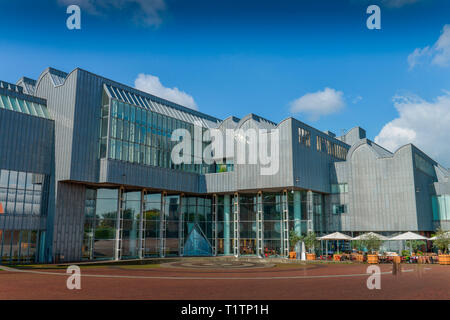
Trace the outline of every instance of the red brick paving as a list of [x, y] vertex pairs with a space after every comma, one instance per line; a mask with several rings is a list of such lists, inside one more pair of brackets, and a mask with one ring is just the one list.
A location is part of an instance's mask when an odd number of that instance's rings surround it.
[[[0, 271], [0, 299], [117, 299], [208, 300], [212, 299], [235, 300], [263, 299], [268, 300], [331, 299], [440, 299], [450, 300], [450, 267], [437, 265], [403, 265], [402, 268], [413, 272], [404, 272], [396, 276], [389, 274], [381, 274], [381, 290], [367, 290], [366, 281], [369, 275], [359, 276], [303, 279], [268, 279], [274, 277], [315, 276], [353, 274], [365, 274], [368, 265], [358, 264], [331, 264], [329, 265], [286, 266], [262, 269], [228, 270], [219, 269], [213, 270], [183, 269], [162, 267], [158, 268], [134, 269], [117, 266], [82, 268], [82, 275], [108, 275], [158, 277], [210, 277], [227, 279], [148, 279], [81, 277], [81, 290], [67, 290], [66, 285], [67, 276], [65, 270], [35, 269], [33, 271], [56, 272], [65, 275], [40, 274]], [[391, 271], [392, 265], [380, 265], [382, 272]], [[255, 278], [262, 277], [266, 279], [235, 279], [238, 278]]]

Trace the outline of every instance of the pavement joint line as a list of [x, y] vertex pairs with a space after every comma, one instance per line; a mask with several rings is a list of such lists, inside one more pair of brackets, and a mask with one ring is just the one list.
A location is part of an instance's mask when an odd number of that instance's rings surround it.
[[[292, 276], [280, 277], [178, 277], [156, 276], [137, 276], [115, 275], [103, 275], [85, 274], [81, 274], [81, 277], [113, 278], [136, 279], [154, 279], [177, 280], [274, 280], [297, 279], [331, 278], [348, 277], [369, 276], [373, 273], [364, 273], [362, 274], [353, 274], [331, 275]], [[33, 274], [48, 275], [70, 276], [71, 274], [64, 273], [48, 272], [16, 269], [8, 267], [0, 266], [0, 269], [10, 272], [29, 273]], [[382, 272], [379, 274], [392, 274], [392, 271], [388, 271], [386, 272]], [[402, 272], [413, 272], [413, 269], [409, 269], [407, 270], [402, 270]]]

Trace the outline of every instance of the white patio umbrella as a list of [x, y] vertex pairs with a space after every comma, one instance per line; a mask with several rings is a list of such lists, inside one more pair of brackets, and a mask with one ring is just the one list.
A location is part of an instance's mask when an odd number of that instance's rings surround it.
[[344, 240], [352, 240], [352, 237], [346, 235], [339, 232], [335, 232], [328, 235], [323, 236], [318, 238], [318, 240], [326, 240], [326, 255], [328, 255], [328, 240], [337, 240], [335, 241]]
[[366, 233], [365, 233], [353, 238], [352, 240], [363, 240], [367, 239], [372, 236], [372, 237], [376, 237], [378, 240], [385, 241], [389, 240], [388, 238], [384, 236], [374, 232], [368, 232]]
[[346, 235], [339, 232], [334, 232], [334, 233], [324, 236], [318, 238], [318, 240], [352, 240], [352, 237]]
[[[394, 237], [389, 238], [390, 241], [405, 241], [405, 242], [409, 240], [409, 241], [416, 240], [429, 240], [428, 238], [412, 232], [406, 232], [404, 233], [403, 233]], [[410, 244], [410, 253], [411, 251], [411, 242]]]
[[383, 240], [384, 241], [388, 240], [388, 238], [384, 236], [377, 233], [371, 232], [367, 232], [369, 233], [365, 233], [353, 238], [352, 240], [363, 240], [369, 238], [370, 236], [374, 236], [375, 237], [379, 240]]

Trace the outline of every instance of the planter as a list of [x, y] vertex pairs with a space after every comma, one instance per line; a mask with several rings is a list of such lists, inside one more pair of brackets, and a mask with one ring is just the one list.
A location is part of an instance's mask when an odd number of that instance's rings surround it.
[[333, 257], [333, 261], [340, 261], [342, 256], [341, 254], [334, 254]]
[[306, 259], [309, 260], [314, 260], [316, 259], [316, 255], [313, 253], [307, 253], [306, 255]]
[[296, 252], [295, 251], [291, 251], [290, 253], [289, 251], [289, 259], [296, 259]]
[[378, 264], [379, 260], [378, 259], [378, 255], [367, 255], [367, 262], [370, 264]]
[[450, 265], [450, 256], [449, 254], [441, 255], [443, 254], [439, 255], [439, 264], [442, 265]]

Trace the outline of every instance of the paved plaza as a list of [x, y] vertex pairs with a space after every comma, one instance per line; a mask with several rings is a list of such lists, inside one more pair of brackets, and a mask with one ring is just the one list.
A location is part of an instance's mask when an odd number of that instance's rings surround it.
[[224, 261], [213, 259], [182, 259], [175, 261], [155, 264], [103, 265], [81, 265], [81, 290], [68, 290], [66, 284], [68, 277], [65, 266], [39, 266], [15, 268], [4, 268], [0, 270], [0, 299], [109, 299], [214, 300], [258, 299], [279, 300], [316, 299], [415, 299], [446, 300], [450, 299], [450, 270], [449, 266], [407, 264], [401, 265], [401, 271], [394, 276], [391, 264], [379, 265], [381, 272], [381, 289], [368, 290], [367, 285], [367, 264], [321, 263], [296, 264], [288, 263], [264, 263], [248, 261]]

